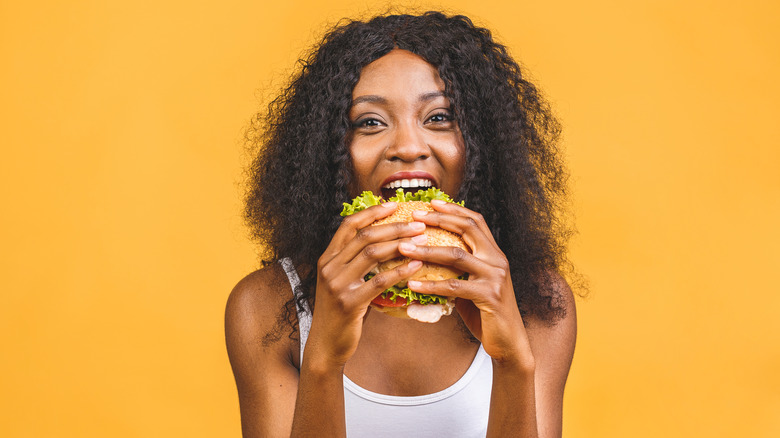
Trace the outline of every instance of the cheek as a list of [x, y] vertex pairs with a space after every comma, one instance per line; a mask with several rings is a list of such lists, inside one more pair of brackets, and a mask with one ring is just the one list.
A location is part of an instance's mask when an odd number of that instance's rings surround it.
[[450, 171], [456, 173], [456, 176], [462, 177], [465, 167], [465, 157], [466, 153], [465, 144], [462, 137], [458, 136], [453, 142], [453, 145], [447, 158]]
[[452, 146], [447, 152], [446, 161], [446, 172], [448, 173], [452, 189], [453, 195], [458, 193], [462, 184], [463, 178], [465, 171], [465, 154], [466, 156], [465, 144], [461, 138], [459, 138], [454, 140]]
[[351, 183], [349, 189], [353, 197], [358, 195], [369, 186], [369, 178], [372, 174], [374, 169], [374, 163], [369, 152], [366, 148], [362, 148], [359, 144], [353, 144], [349, 147], [351, 174]]
[[350, 161], [351, 167], [353, 174], [353, 179], [357, 180], [362, 179], [362, 177], [365, 173], [366, 163], [366, 159], [365, 154], [350, 148]]

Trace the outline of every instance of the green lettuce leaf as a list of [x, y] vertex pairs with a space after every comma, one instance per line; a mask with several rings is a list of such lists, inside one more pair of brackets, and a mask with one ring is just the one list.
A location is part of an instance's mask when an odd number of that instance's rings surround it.
[[[454, 203], [456, 202], [451, 197], [439, 189], [434, 187], [432, 187], [426, 190], [419, 190], [415, 193], [407, 193], [401, 188], [397, 188], [395, 196], [391, 197], [388, 201], [393, 202], [405, 202], [416, 201], [429, 202], [433, 200], [441, 200], [447, 202]], [[456, 203], [457, 204], [463, 206], [463, 201], [461, 201]]]
[[[423, 305], [430, 304], [447, 304], [448, 298], [436, 295], [422, 294], [411, 290], [407, 287], [401, 288], [397, 286], [391, 286], [382, 293], [381, 296], [394, 302], [399, 298], [408, 300], [409, 303], [416, 301]], [[363, 279], [367, 281], [376, 274], [369, 273]]]
[[[445, 304], [449, 301], [446, 297], [435, 295], [424, 294], [413, 291], [406, 287], [401, 288], [397, 286], [392, 286], [386, 290], [380, 295], [386, 299], [388, 298], [395, 303], [398, 298], [405, 299], [410, 303], [416, 301], [423, 305], [430, 304]], [[469, 276], [468, 272], [456, 277], [462, 280], [467, 280]], [[366, 282], [376, 274], [370, 273], [363, 278]]]
[[[388, 199], [388, 202], [405, 202], [416, 201], [429, 202], [434, 199], [457, 204], [463, 206], [464, 201], [456, 202], [448, 195], [437, 188], [433, 187], [426, 190], [419, 190], [415, 193], [405, 193], [401, 187], [396, 190], [396, 195]], [[343, 203], [343, 209], [340, 216], [348, 216], [385, 201], [379, 196], [374, 195], [371, 191], [365, 191], [360, 195], [353, 199], [352, 203]]]
[[357, 212], [379, 204], [382, 200], [381, 196], [376, 196], [370, 191], [364, 191], [361, 195], [353, 199], [352, 204], [343, 203], [344, 207], [340, 215], [343, 216], [348, 216]]

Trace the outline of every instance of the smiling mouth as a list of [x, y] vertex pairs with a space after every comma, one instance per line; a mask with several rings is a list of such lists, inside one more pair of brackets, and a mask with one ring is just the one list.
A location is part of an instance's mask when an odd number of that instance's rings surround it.
[[407, 193], [415, 193], [419, 190], [426, 190], [434, 185], [432, 180], [424, 178], [413, 178], [409, 179], [401, 179], [393, 181], [381, 187], [382, 196], [385, 200], [395, 195], [397, 189], [402, 188]]

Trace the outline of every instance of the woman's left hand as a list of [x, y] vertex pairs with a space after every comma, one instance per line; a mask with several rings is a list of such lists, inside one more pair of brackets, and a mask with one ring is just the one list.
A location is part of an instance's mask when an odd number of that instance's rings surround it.
[[433, 212], [416, 211], [412, 214], [415, 220], [460, 234], [473, 253], [454, 247], [439, 247], [404, 245], [399, 247], [401, 253], [410, 258], [450, 266], [470, 274], [468, 280], [455, 279], [440, 281], [408, 281], [409, 288], [417, 292], [452, 297], [457, 297], [456, 308], [467, 327], [482, 344], [486, 352], [496, 361], [534, 368], [534, 361], [529, 342], [516, 301], [507, 258], [497, 245], [482, 215], [456, 204], [439, 201], [432, 201]]

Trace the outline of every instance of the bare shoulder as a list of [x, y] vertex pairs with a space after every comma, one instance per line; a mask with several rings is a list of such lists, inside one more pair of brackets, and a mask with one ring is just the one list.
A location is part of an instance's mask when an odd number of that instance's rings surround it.
[[564, 366], [567, 373], [573, 356], [577, 332], [577, 321], [575, 299], [573, 292], [563, 277], [556, 275], [552, 279], [552, 284], [558, 305], [563, 309], [563, 317], [552, 322], [548, 322], [532, 317], [527, 320], [527, 331], [537, 365], [552, 361], [558, 366]]
[[239, 397], [243, 435], [247, 437], [289, 435], [291, 427], [298, 381], [298, 371], [294, 363], [297, 359], [298, 342], [289, 337], [290, 327], [283, 315], [284, 306], [293, 295], [282, 267], [277, 263], [268, 266], [247, 276], [236, 285], [228, 298], [225, 315], [225, 334], [228, 354], [235, 378]]
[[283, 309], [292, 296], [292, 292], [283, 269], [277, 262], [252, 273], [240, 280], [230, 294], [226, 306], [225, 319], [226, 340], [232, 363], [233, 354], [248, 348], [254, 351], [258, 349], [282, 351], [290, 350], [289, 326], [283, 319]]

